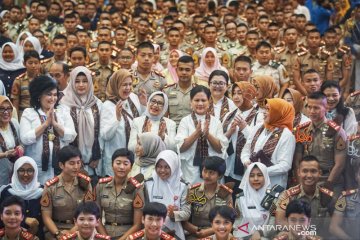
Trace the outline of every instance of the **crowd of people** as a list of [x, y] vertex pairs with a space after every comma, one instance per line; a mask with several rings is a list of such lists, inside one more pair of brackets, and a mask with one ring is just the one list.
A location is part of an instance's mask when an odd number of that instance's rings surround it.
[[305, 239], [360, 239], [360, 205], [360, 71], [360, 3], [347, 0], [264, 0], [260, 1], [238, 0], [63, 0], [18, 2], [13, 0], [2, 0], [0, 7], [0, 239], [12, 240], [51, 239], [114, 239], [121, 240], [144, 239], [148, 240], [169, 239], [185, 240], [200, 239], [216, 240]]

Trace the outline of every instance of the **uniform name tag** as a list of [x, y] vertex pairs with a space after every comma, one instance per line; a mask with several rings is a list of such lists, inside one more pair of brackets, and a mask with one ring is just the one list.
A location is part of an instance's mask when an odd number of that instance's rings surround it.
[[163, 196], [153, 196], [154, 199], [163, 199]]
[[256, 209], [256, 207], [254, 206], [248, 206], [248, 209]]

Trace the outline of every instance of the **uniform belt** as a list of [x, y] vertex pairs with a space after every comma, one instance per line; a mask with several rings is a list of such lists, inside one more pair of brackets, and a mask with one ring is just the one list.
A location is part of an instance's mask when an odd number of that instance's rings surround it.
[[119, 226], [129, 225], [133, 225], [133, 223], [123, 223], [109, 222], [105, 222], [106, 225]]
[[73, 220], [54, 220], [54, 222], [58, 223], [69, 224], [73, 224], [74, 223]]

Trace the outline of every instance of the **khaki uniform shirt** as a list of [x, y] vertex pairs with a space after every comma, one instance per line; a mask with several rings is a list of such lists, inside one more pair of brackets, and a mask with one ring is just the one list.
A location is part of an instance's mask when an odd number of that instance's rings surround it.
[[19, 23], [13, 24], [9, 22], [7, 22], [4, 27], [7, 33], [7, 36], [14, 42], [16, 42], [16, 40], [21, 31], [24, 30], [25, 26], [25, 25]]
[[272, 76], [275, 82], [279, 88], [284, 84], [288, 82], [289, 82], [289, 76], [287, 71], [283, 65], [274, 61], [271, 60], [268, 65], [262, 65], [257, 61], [253, 64], [252, 69], [252, 76], [263, 75]]
[[17, 100], [19, 104], [19, 117], [21, 117], [22, 113], [23, 112], [25, 108], [29, 108], [30, 106], [30, 100], [29, 85], [31, 80], [26, 73], [19, 75], [14, 81], [11, 92], [11, 100]]
[[346, 100], [346, 104], [347, 106], [352, 108], [354, 111], [356, 118], [356, 119], [359, 123], [360, 119], [360, 90], [359, 90], [350, 94], [350, 95]]
[[216, 206], [221, 206], [225, 205], [233, 207], [232, 191], [228, 189], [225, 185], [219, 184], [218, 185], [214, 195], [209, 199], [205, 194], [204, 183], [199, 183], [192, 186], [188, 192], [187, 203], [191, 205], [191, 223], [201, 228], [207, 228], [211, 226], [208, 217], [211, 209]]
[[[153, 92], [162, 90], [165, 86], [167, 82], [161, 73], [152, 70], [146, 78], [143, 78], [138, 72], [136, 68], [135, 70], [131, 70], [134, 79], [133, 84], [135, 94], [136, 93], [138, 93], [141, 88], [144, 88], [149, 96], [153, 93]], [[155, 86], [159, 84], [159, 87]]]
[[191, 109], [190, 102], [191, 104], [190, 96], [190, 92], [193, 87], [195, 87], [195, 86], [194, 82], [188, 89], [184, 91], [180, 88], [178, 84], [174, 84], [167, 87], [165, 87], [164, 91], [168, 97], [169, 103], [169, 108], [168, 110], [169, 114], [169, 118], [175, 121], [178, 126], [182, 118], [190, 114], [192, 110]]
[[[128, 236], [127, 240], [148, 240], [148, 237], [147, 239], [145, 231], [144, 229]], [[168, 234], [164, 232], [161, 232], [161, 235], [155, 240], [176, 240], [175, 238]]]
[[[40, 239], [36, 236], [28, 232], [24, 229], [21, 229], [21, 230], [17, 237], [16, 236], [16, 240], [38, 240]], [[4, 229], [0, 229], [0, 240], [9, 240], [9, 239], [6, 235], [5, 229], [3, 228]]]
[[289, 78], [289, 82], [290, 86], [293, 86], [294, 84], [293, 70], [293, 66], [297, 60], [297, 55], [300, 51], [300, 49], [298, 47], [296, 50], [292, 51], [287, 47], [284, 47], [280, 48], [276, 48], [275, 51], [276, 52], [274, 60], [280, 63], [284, 66], [288, 74]]
[[[64, 236], [62, 236], [61, 240], [85, 240], [83, 237], [82, 238], [78, 232], [76, 232], [71, 234], [67, 234]], [[109, 236], [98, 234], [96, 234], [91, 237], [87, 239], [86, 240], [109, 240], [112, 238]]]
[[325, 51], [329, 53], [329, 60], [334, 63], [333, 64], [333, 79], [331, 80], [339, 81], [343, 79], [345, 70], [349, 75], [352, 63], [352, 57], [350, 53], [349, 52], [349, 48], [345, 46], [339, 46], [341, 47], [337, 48], [332, 52], [328, 51], [323, 47], [323, 51]]
[[[40, 203], [41, 203], [41, 209], [44, 213], [44, 211], [50, 212], [53, 220], [57, 227], [61, 229], [69, 229], [73, 227], [73, 221], [74, 215], [76, 208], [81, 202], [86, 201], [93, 201], [92, 187], [90, 182], [90, 178], [79, 174], [74, 180], [73, 184], [69, 188], [65, 188], [64, 181], [61, 175], [57, 176], [54, 178], [46, 182], [46, 183]], [[81, 188], [80, 185], [79, 178], [81, 182], [85, 181], [86, 189]]]
[[100, 179], [100, 180], [96, 188], [96, 201], [100, 207], [104, 211], [105, 225], [106, 229], [108, 233], [111, 237], [118, 237], [124, 234], [127, 230], [131, 228], [133, 224], [134, 210], [138, 209], [142, 210], [145, 202], [144, 199], [144, 195], [143, 186], [140, 186], [131, 193], [126, 193], [124, 190], [128, 184], [128, 180], [119, 194], [116, 192], [114, 180], [112, 177], [108, 177]]

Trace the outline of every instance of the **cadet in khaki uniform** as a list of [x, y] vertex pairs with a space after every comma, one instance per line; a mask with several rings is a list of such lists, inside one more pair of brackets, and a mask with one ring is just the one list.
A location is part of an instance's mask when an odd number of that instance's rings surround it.
[[12, 87], [11, 94], [11, 100], [18, 113], [19, 120], [21, 116], [24, 109], [30, 107], [30, 100], [29, 85], [31, 80], [35, 77], [40, 74], [40, 59], [39, 54], [34, 50], [30, 50], [32, 51], [27, 51], [24, 55], [24, 61], [26, 69], [26, 73], [22, 74], [15, 79]]
[[[359, 90], [350, 94], [350, 95], [346, 100], [346, 105], [354, 110], [357, 122], [359, 126], [360, 118], [360, 90]], [[359, 128], [358, 126], [358, 131], [360, 134]]]
[[303, 156], [312, 155], [316, 157], [319, 161], [322, 172], [321, 182], [325, 182], [325, 187], [331, 190], [334, 188], [335, 194], [338, 194], [343, 189], [344, 181], [342, 174], [345, 164], [347, 152], [347, 138], [344, 130], [334, 122], [326, 119], [325, 115], [327, 102], [326, 97], [322, 93], [316, 92], [307, 96], [307, 113], [312, 122], [307, 122], [298, 126], [298, 128], [295, 134], [296, 140], [296, 148], [294, 158], [296, 169]]
[[101, 222], [99, 227], [100, 233], [108, 235], [114, 238], [119, 238], [123, 240], [131, 234], [141, 229], [141, 223], [142, 211], [144, 204], [144, 196], [143, 187], [141, 184], [144, 179], [142, 173], [134, 177], [127, 177], [130, 171], [134, 161], [134, 154], [130, 151], [126, 149], [117, 149], [112, 156], [112, 165], [114, 173], [114, 177], [101, 178], [96, 188], [96, 201], [101, 208], [101, 212], [104, 211], [105, 227]]
[[72, 146], [66, 146], [58, 151], [57, 156], [59, 165], [62, 170], [61, 174], [46, 182], [42, 197], [40, 202], [43, 220], [45, 226], [48, 231], [45, 236], [46, 239], [60, 239], [65, 233], [72, 232], [73, 224], [73, 219], [75, 210], [80, 203], [84, 201], [93, 201], [92, 187], [90, 181], [90, 177], [80, 173], [80, 169], [82, 165], [81, 152], [76, 148]]
[[179, 83], [170, 85], [164, 88], [164, 92], [167, 94], [169, 101], [169, 107], [168, 111], [170, 119], [174, 120], [178, 125], [183, 117], [187, 116], [191, 113], [190, 100], [190, 92], [192, 88], [196, 86], [192, 80], [195, 69], [194, 63], [193, 59], [189, 56], [183, 56], [178, 60], [177, 69], [177, 73], [179, 77]]
[[219, 157], [207, 157], [204, 162], [204, 165], [202, 171], [202, 177], [205, 182], [194, 184], [189, 190], [186, 203], [189, 204], [191, 208], [191, 216], [189, 221], [183, 224], [184, 230], [186, 230], [192, 235], [186, 237], [187, 240], [207, 237], [214, 234], [209, 221], [208, 216], [210, 211], [213, 207], [225, 205], [233, 207], [232, 192], [231, 187], [227, 187], [226, 185], [219, 184], [218, 182], [224, 175], [226, 168], [225, 160]]

